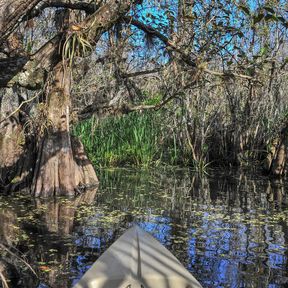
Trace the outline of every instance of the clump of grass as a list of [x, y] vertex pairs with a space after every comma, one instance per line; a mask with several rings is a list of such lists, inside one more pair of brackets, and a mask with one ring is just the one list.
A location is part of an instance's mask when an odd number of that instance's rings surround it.
[[160, 123], [161, 119], [159, 113], [144, 112], [140, 114], [133, 113], [119, 117], [110, 117], [101, 121], [95, 118], [86, 121], [78, 124], [74, 129], [74, 133], [80, 137], [93, 164], [98, 167], [107, 167], [125, 165], [134, 165], [147, 167], [147, 166], [159, 164], [162, 160], [163, 156], [163, 129]]
[[200, 157], [198, 161], [194, 160], [190, 150], [186, 147], [183, 148], [183, 144], [178, 134], [180, 127], [172, 127], [169, 118], [163, 111], [146, 111], [142, 113], [129, 113], [131, 114], [116, 117], [114, 116], [100, 120], [96, 118], [92, 118], [78, 124], [74, 129], [74, 134], [81, 138], [89, 158], [96, 167], [105, 167], [136, 166], [145, 167], [162, 165], [163, 166], [173, 166], [178, 165], [191, 166], [193, 170], [202, 174], [207, 172], [208, 167], [212, 163], [208, 163]]

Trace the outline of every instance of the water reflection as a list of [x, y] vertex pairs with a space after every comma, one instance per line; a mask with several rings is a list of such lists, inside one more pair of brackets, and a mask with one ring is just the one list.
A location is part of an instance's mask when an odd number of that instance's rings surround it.
[[[69, 274], [71, 270], [71, 263], [76, 251], [73, 242], [72, 235], [77, 207], [84, 205], [91, 205], [95, 198], [97, 190], [90, 190], [75, 199], [58, 199], [44, 200], [37, 199], [33, 200], [21, 195], [16, 198], [3, 198], [1, 203], [0, 218], [1, 222], [0, 235], [1, 245], [3, 245], [13, 252], [18, 254], [18, 257], [32, 264], [41, 280], [40, 281], [32, 275], [22, 263], [20, 269], [24, 270], [20, 273], [18, 269], [19, 261], [13, 261], [14, 255], [7, 253], [5, 255], [1, 254], [1, 259], [5, 264], [6, 273], [6, 277], [11, 279], [11, 287], [46, 287], [44, 283], [52, 287], [71, 287]], [[12, 211], [17, 211], [17, 215]], [[7, 267], [6, 261], [10, 265]], [[30, 282], [32, 278], [35, 282]], [[17, 270], [16, 274], [14, 270]]]
[[[31, 287], [71, 287], [93, 263], [127, 228], [136, 223], [153, 235], [171, 251], [194, 275], [206, 287], [288, 287], [288, 220], [287, 197], [285, 193], [287, 182], [278, 180], [271, 181], [256, 175], [231, 171], [224, 174], [215, 174], [208, 177], [198, 177], [186, 170], [162, 171], [136, 171], [122, 170], [100, 171], [101, 184], [98, 190], [85, 194], [73, 201], [65, 199], [49, 202], [41, 200], [32, 201], [27, 199], [1, 198], [0, 218], [3, 228], [0, 232], [1, 241], [15, 245], [21, 250], [38, 269], [41, 283]], [[15, 231], [10, 229], [12, 225], [18, 227]], [[1, 215], [9, 215], [7, 209], [12, 213], [8, 218]]]

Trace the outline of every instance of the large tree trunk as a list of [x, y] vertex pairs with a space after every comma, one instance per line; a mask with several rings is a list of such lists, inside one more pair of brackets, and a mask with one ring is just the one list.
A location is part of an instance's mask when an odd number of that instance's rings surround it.
[[0, 158], [1, 180], [2, 184], [12, 180], [15, 175], [13, 167], [16, 163], [19, 157], [23, 152], [22, 146], [18, 145], [21, 134], [22, 129], [19, 123], [18, 114], [16, 113], [12, 117], [8, 117], [12, 111], [18, 107], [18, 97], [13, 88], [7, 88], [2, 91], [2, 95], [0, 97]]
[[80, 188], [98, 184], [98, 180], [94, 170], [84, 151], [82, 144], [78, 141], [70, 136], [69, 129], [70, 94], [71, 78], [71, 73], [69, 69], [64, 67], [61, 62], [54, 68], [54, 80], [47, 94], [48, 125], [46, 133], [42, 138], [39, 143], [36, 167], [34, 175], [32, 191], [35, 196], [47, 197], [53, 195], [63, 195], [74, 196]]

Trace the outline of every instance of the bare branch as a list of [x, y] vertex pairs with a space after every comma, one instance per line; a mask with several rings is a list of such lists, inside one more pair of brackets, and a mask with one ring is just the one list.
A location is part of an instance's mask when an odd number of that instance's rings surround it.
[[35, 17], [39, 16], [44, 9], [49, 8], [67, 8], [73, 10], [80, 10], [84, 11], [88, 14], [91, 14], [97, 11], [100, 7], [103, 2], [103, 0], [99, 0], [99, 1], [93, 3], [89, 3], [81, 1], [76, 0], [72, 0], [68, 2], [64, 0], [46, 0], [45, 2], [41, 3], [36, 7], [32, 10], [28, 17], [29, 19]]
[[249, 80], [256, 80], [252, 77], [247, 75], [242, 74], [238, 74], [230, 71], [228, 72], [221, 72], [215, 71], [205, 68], [204, 71], [205, 72], [212, 75], [223, 77], [231, 77], [229, 78], [235, 77], [244, 79]]
[[154, 74], [159, 72], [163, 69], [161, 68], [154, 68], [156, 69], [141, 71], [139, 71], [131, 73], [123, 74], [123, 76], [128, 78], [140, 76]]
[[40, 93], [37, 93], [36, 95], [31, 98], [24, 101], [12, 112], [6, 117], [0, 121], [0, 125], [2, 123], [14, 115], [19, 112], [23, 105], [24, 105], [32, 101], [38, 97]]
[[165, 45], [172, 48], [172, 49], [180, 54], [184, 62], [185, 62], [190, 65], [190, 66], [195, 67], [197, 66], [195, 60], [192, 59], [190, 55], [187, 54], [178, 46], [174, 42], [154, 28], [141, 22], [140, 21], [128, 16], [123, 18], [124, 21], [128, 24], [132, 24], [146, 33], [156, 37], [162, 41]]
[[94, 114], [104, 114], [105, 116], [115, 114], [127, 114], [132, 112], [148, 110], [154, 110], [156, 111], [160, 109], [178, 96], [179, 96], [179, 93], [175, 93], [166, 99], [155, 105], [139, 105], [133, 106], [127, 103], [125, 103], [119, 106], [115, 105], [111, 105], [108, 103], [105, 105], [97, 105], [97, 103], [94, 103], [86, 107], [81, 111], [78, 112], [78, 119], [80, 120], [84, 120], [89, 118]]
[[2, 284], [3, 288], [9, 288], [8, 283], [5, 277], [1, 271], [0, 272], [0, 277]]
[[[50, 71], [61, 59], [59, 51], [66, 34], [70, 34], [75, 32], [73, 24], [65, 32], [61, 32], [45, 44], [33, 55], [29, 58], [13, 59], [10, 58], [6, 59], [0, 59], [0, 66], [6, 69], [0, 69], [0, 87], [6, 87], [15, 83], [17, 83], [21, 86], [33, 89], [39, 88], [45, 79], [46, 73]], [[89, 16], [76, 26], [82, 31], [78, 31], [78, 33], [85, 32], [87, 41], [92, 44], [96, 44], [102, 34], [113, 26], [124, 14], [128, 12], [133, 1], [129, 0], [122, 1], [114, 0], [110, 0], [93, 14]], [[7, 68], [7, 64], [9, 68], [7, 74]]]
[[[182, 48], [177, 45], [171, 40], [167, 37], [152, 27], [141, 22], [140, 21], [128, 16], [123, 18], [126, 23], [131, 24], [140, 29], [146, 33], [156, 37], [162, 41], [166, 46], [171, 48], [175, 51], [181, 55], [183, 61], [189, 65], [193, 67], [197, 67], [196, 61], [197, 59], [197, 55], [193, 54], [194, 59], [192, 59], [191, 55], [186, 54], [182, 49]], [[236, 77], [248, 80], [255, 80], [255, 78], [247, 75], [239, 74], [231, 72], [220, 72], [211, 70], [207, 68], [201, 70], [203, 70], [203, 72], [217, 76], [224, 77]]]
[[14, 257], [18, 259], [20, 261], [24, 263], [24, 265], [26, 265], [33, 274], [38, 278], [38, 276], [34, 269], [33, 269], [29, 263], [20, 257], [16, 254], [14, 253], [4, 245], [1, 242], [0, 244], [0, 248], [1, 248], [6, 251]]
[[47, 72], [51, 70], [59, 61], [59, 45], [61, 45], [61, 41], [63, 33], [60, 33], [57, 35], [42, 46], [36, 53], [29, 57], [27, 56], [20, 56], [12, 58], [0, 59], [0, 87], [9, 87], [16, 83], [23, 87], [31, 89], [39, 89], [41, 86], [45, 78]]

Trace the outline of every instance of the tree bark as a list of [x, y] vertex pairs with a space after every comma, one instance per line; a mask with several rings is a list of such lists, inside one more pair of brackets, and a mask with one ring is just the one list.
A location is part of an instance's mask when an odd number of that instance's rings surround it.
[[[20, 55], [13, 57], [5, 58], [0, 59], [0, 87], [11, 87], [16, 84], [29, 89], [38, 89], [42, 87], [48, 72], [52, 70], [61, 59], [61, 50], [62, 42], [66, 37], [72, 33], [75, 33], [75, 26], [79, 27], [80, 30], [76, 33], [84, 33], [87, 41], [94, 45], [98, 42], [102, 34], [112, 27], [123, 15], [128, 12], [132, 1], [128, 0], [123, 1], [111, 0], [79, 24], [69, 27], [65, 32], [61, 32], [45, 44], [33, 55]], [[0, 16], [3, 11], [0, 10]]]
[[19, 118], [19, 112], [13, 114], [12, 116], [8, 117], [19, 106], [18, 93], [15, 87], [11, 88], [4, 89], [0, 103], [0, 187], [2, 191], [6, 192], [11, 190], [20, 189], [30, 184], [31, 184], [31, 168], [34, 164], [33, 143], [24, 137], [23, 126]]
[[23, 55], [1, 59], [0, 60], [0, 87], [12, 87], [13, 85], [17, 85], [33, 90], [42, 88], [46, 79], [47, 73], [52, 70], [55, 65], [60, 61], [59, 49], [59, 45], [61, 45], [61, 40], [63, 37], [63, 33], [59, 33], [58, 35], [53, 38], [45, 44], [34, 54], [30, 56], [26, 55], [26, 56]]
[[0, 46], [8, 37], [14, 30], [21, 21], [21, 18], [25, 17], [41, 0], [15, 0], [11, 1], [5, 0], [0, 0]]
[[281, 175], [285, 174], [286, 158], [287, 156], [286, 149], [287, 140], [285, 141], [281, 141], [279, 146], [277, 150], [277, 155], [276, 153], [275, 157], [272, 162], [270, 174], [274, 176], [283, 176]]

